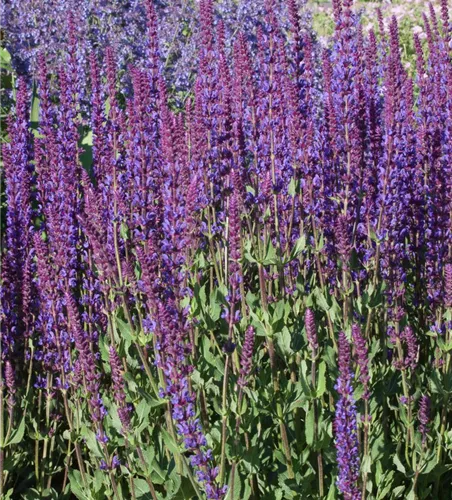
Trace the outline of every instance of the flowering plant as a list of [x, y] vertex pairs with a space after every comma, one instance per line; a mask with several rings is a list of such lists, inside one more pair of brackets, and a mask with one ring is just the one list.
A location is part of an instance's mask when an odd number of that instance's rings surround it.
[[64, 57], [53, 62], [40, 52], [32, 85], [26, 76], [15, 79], [13, 109], [8, 119], [6, 143], [2, 147], [4, 198], [2, 234], [0, 398], [0, 497], [5, 498], [154, 499], [343, 498], [348, 499], [447, 498], [452, 475], [451, 403], [452, 299], [452, 42], [447, 0], [424, 16], [426, 47], [415, 33], [416, 73], [410, 75], [402, 63], [397, 19], [387, 22], [378, 10], [379, 29], [365, 34], [351, 0], [333, 0], [334, 34], [323, 49], [306, 23], [305, 6], [288, 0], [280, 17], [276, 0], [258, 2], [260, 18], [247, 29], [231, 31], [227, 10], [217, 9], [212, 0], [200, 0], [192, 83], [184, 99], [175, 99], [175, 76], [167, 72], [154, 0], [144, 0], [145, 58], [123, 69], [119, 47], [87, 48], [80, 19], [69, 13]]

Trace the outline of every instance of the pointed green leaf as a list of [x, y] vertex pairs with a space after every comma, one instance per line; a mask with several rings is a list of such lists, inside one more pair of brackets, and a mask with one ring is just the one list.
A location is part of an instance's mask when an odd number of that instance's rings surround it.
[[150, 489], [147, 483], [144, 479], [139, 478], [135, 478], [133, 481], [135, 492], [136, 498], [138, 499], [148, 495], [150, 493]]
[[308, 446], [312, 446], [314, 442], [315, 419], [314, 409], [314, 405], [310, 405], [310, 408], [306, 416], [305, 427], [305, 435]]
[[318, 380], [317, 385], [316, 396], [319, 398], [325, 393], [326, 389], [326, 379], [325, 375], [326, 369], [326, 364], [323, 360], [319, 365], [318, 372]]
[[405, 466], [401, 463], [400, 459], [397, 454], [395, 454], [393, 460], [394, 464], [398, 470], [404, 474], [406, 474], [406, 470]]
[[21, 442], [24, 436], [25, 426], [25, 418], [22, 418], [22, 419], [17, 429], [12, 435], [11, 439], [5, 444], [5, 447], [15, 444], [17, 444]]
[[69, 477], [71, 492], [74, 495], [80, 500], [88, 500], [92, 496], [87, 496], [83, 490], [81, 485], [83, 484], [81, 475], [80, 471], [76, 470], [70, 470], [68, 475]]

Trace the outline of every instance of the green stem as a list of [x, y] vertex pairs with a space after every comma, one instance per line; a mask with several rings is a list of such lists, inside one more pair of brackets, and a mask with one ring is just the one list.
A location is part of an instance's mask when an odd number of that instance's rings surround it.
[[227, 390], [229, 370], [229, 365], [230, 355], [226, 354], [225, 369], [223, 381], [222, 406], [222, 424], [221, 447], [220, 470], [219, 480], [220, 478], [220, 484], [224, 484], [225, 469], [226, 455], [225, 457], [226, 451], [227, 429]]
[[[40, 482], [40, 473], [39, 466], [40, 462], [39, 451], [39, 436], [36, 436], [35, 443], [35, 458], [34, 456], [35, 463], [35, 468], [36, 486], [39, 491], [42, 492]], [[37, 414], [38, 418], [37, 422], [38, 428], [38, 433], [39, 431], [41, 416], [42, 391], [39, 389]]]
[[274, 343], [272, 337], [267, 337], [267, 341], [269, 352], [270, 362], [272, 374], [273, 388], [276, 401], [277, 414], [279, 422], [281, 441], [286, 461], [288, 478], [293, 480], [294, 476], [293, 467], [289, 442], [287, 435], [287, 430], [285, 425], [281, 402], [280, 401], [280, 392], [278, 376], [276, 366], [276, 359]]
[[[280, 394], [278, 377], [276, 365], [276, 358], [273, 338], [269, 335], [266, 337], [269, 353], [270, 362], [274, 394], [276, 400], [277, 412], [279, 422], [282, 445], [287, 464], [288, 476], [291, 480], [294, 476], [292, 461], [289, 443], [287, 436], [287, 431], [285, 426], [281, 404], [279, 400]], [[258, 264], [261, 297], [263, 308], [268, 313], [268, 302], [265, 284], [265, 278], [262, 265]]]
[[146, 474], [145, 479], [150, 489], [151, 495], [153, 499], [153, 500], [157, 500], [155, 489], [150, 476], [148, 473], [147, 465], [145, 460], [140, 446], [136, 446], [136, 450], [142, 466], [145, 473]]
[[[77, 460], [83, 483], [84, 487], [87, 487], [87, 482], [85, 469], [82, 456], [80, 445], [77, 441], [74, 444]], [[66, 417], [71, 435], [74, 431], [74, 428], [72, 420], [72, 416], [69, 407], [67, 396], [67, 391], [63, 388], [62, 392], [65, 411]]]
[[238, 398], [237, 407], [237, 414], [235, 430], [234, 447], [234, 457], [231, 469], [230, 490], [231, 488], [231, 500], [234, 500], [234, 491], [235, 475], [237, 463], [237, 459], [236, 458], [238, 450], [239, 438], [239, 434], [241, 423], [241, 411], [243, 396], [243, 389], [244, 388], [240, 387]]
[[[324, 489], [323, 466], [323, 459], [321, 449], [317, 453], [318, 480], [319, 484], [319, 494], [321, 498], [324, 496]], [[314, 422], [314, 442], [317, 443], [318, 437], [318, 403], [317, 398], [313, 400]], [[312, 388], [314, 392], [316, 389], [316, 355], [314, 350], [312, 359], [311, 372], [311, 378]]]
[[[365, 408], [364, 415], [364, 437], [363, 441], [364, 457], [369, 457], [369, 406], [367, 398], [364, 403]], [[363, 475], [362, 496], [362, 500], [366, 499], [367, 490], [366, 490], [368, 474], [366, 470]]]

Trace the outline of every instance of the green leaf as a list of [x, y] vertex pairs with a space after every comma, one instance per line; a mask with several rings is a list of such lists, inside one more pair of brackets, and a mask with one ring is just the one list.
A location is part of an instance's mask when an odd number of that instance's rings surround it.
[[401, 485], [401, 486], [396, 487], [393, 489], [392, 490], [392, 498], [405, 498], [402, 494], [405, 490], [405, 486]]
[[138, 387], [134, 376], [129, 372], [127, 372], [123, 374], [124, 379], [127, 383], [127, 385], [130, 390], [130, 391], [134, 392], [136, 391]]
[[406, 474], [406, 470], [405, 466], [401, 463], [400, 459], [397, 454], [395, 454], [393, 460], [394, 464], [398, 470], [404, 474]]
[[9, 67], [11, 62], [11, 56], [7, 49], [2, 47], [1, 49], [0, 47], [0, 63], [2, 67]]
[[194, 294], [195, 298], [200, 305], [202, 310], [205, 310], [207, 302], [206, 285], [201, 286], [200, 288], [198, 284], [196, 286], [195, 284]]
[[141, 388], [137, 388], [137, 393], [146, 401], [149, 408], [152, 408], [160, 406], [165, 405], [167, 401], [163, 398], [156, 398], [152, 397], [149, 393]]
[[226, 358], [223, 360], [222, 358], [218, 357], [215, 358], [215, 362], [214, 364], [219, 372], [222, 376], [224, 375], [225, 367], [225, 362]]
[[157, 461], [153, 461], [151, 473], [152, 475], [152, 480], [154, 484], [164, 484], [167, 479], [167, 476], [165, 472], [159, 465]]
[[322, 232], [318, 241], [317, 243], [316, 241], [316, 246], [315, 248], [316, 252], [320, 252], [323, 249], [324, 245], [324, 236], [323, 232]]
[[125, 322], [117, 316], [116, 315], [115, 321], [119, 331], [121, 333], [121, 337], [129, 343], [129, 345], [135, 340], [132, 331], [130, 324]]
[[146, 419], [147, 421], [151, 408], [151, 407], [147, 401], [143, 399], [139, 403], [136, 408], [136, 414], [138, 417], [139, 424], [143, 423]]
[[[182, 477], [178, 474], [176, 469], [174, 468], [170, 476], [170, 481], [166, 481], [165, 484], [167, 492], [167, 499], [173, 498], [177, 498], [178, 494], [181, 493]], [[192, 495], [186, 497], [182, 491], [182, 498], [192, 498]]]
[[321, 289], [317, 287], [314, 291], [316, 299], [317, 304], [326, 312], [328, 312], [330, 308], [330, 307]]
[[94, 146], [93, 145], [93, 132], [90, 130], [85, 137], [84, 137], [82, 141], [82, 145]]
[[251, 496], [252, 491], [251, 487], [251, 483], [252, 482], [248, 481], [245, 483], [245, 487], [244, 492], [240, 498], [242, 499], [240, 500], [249, 500], [249, 499]]
[[271, 242], [271, 240], [269, 237], [266, 250], [266, 254], [264, 259], [262, 263], [264, 265], [274, 265], [278, 263], [276, 249]]
[[83, 483], [80, 471], [76, 470], [70, 470], [68, 475], [69, 477], [71, 492], [74, 495], [80, 500], [86, 500], [91, 497], [91, 495], [87, 496], [83, 490], [81, 486]]
[[307, 397], [311, 398], [312, 396], [312, 392], [309, 386], [306, 381], [307, 377], [308, 370], [306, 361], [302, 359], [300, 366], [300, 376], [299, 378], [303, 392]]
[[169, 450], [174, 454], [178, 456], [180, 452], [177, 444], [170, 434], [164, 429], [161, 429], [161, 433], [164, 441]]
[[89, 429], [83, 425], [81, 431], [81, 435], [85, 438], [86, 444], [91, 452], [98, 458], [103, 458], [103, 454], [100, 448], [98, 440], [94, 432]]
[[361, 471], [368, 474], [371, 473], [371, 459], [370, 455], [368, 455], [364, 457], [364, 458], [361, 465]]
[[438, 464], [437, 461], [436, 453], [432, 453], [426, 462], [421, 471], [420, 474], [429, 474], [436, 466]]
[[226, 500], [228, 500], [233, 499], [231, 498], [238, 499], [242, 497], [240, 496], [242, 485], [240, 475], [236, 467], [236, 471], [234, 475], [234, 487], [232, 491], [232, 483], [231, 485], [232, 475], [230, 478], [228, 493]]
[[291, 403], [288, 408], [287, 412], [289, 413], [298, 408], [300, 408], [304, 406], [308, 400], [304, 395], [302, 396]]
[[108, 348], [105, 337], [101, 336], [99, 338], [98, 345], [102, 360], [109, 366], [110, 364], [110, 358]]
[[143, 450], [143, 454], [145, 458], [145, 461], [147, 465], [148, 473], [151, 473], [153, 470], [153, 463], [155, 456], [155, 450], [152, 444], [145, 448]]
[[406, 497], [406, 500], [416, 500], [416, 498], [417, 498], [414, 490], [412, 489]]
[[120, 235], [123, 240], [129, 240], [129, 232], [128, 227], [123, 221], [120, 225]]
[[297, 191], [297, 182], [295, 178], [296, 177], [292, 177], [289, 184], [288, 188], [288, 192], [289, 196], [293, 197], [296, 195]]
[[318, 380], [316, 393], [316, 397], [320, 398], [325, 393], [326, 389], [326, 379], [325, 375], [326, 369], [326, 364], [323, 360], [319, 365], [318, 372]]
[[342, 311], [341, 307], [333, 295], [330, 298], [332, 304], [329, 310], [329, 313], [333, 322], [334, 323], [337, 319], [342, 317]]
[[296, 243], [292, 249], [290, 254], [289, 261], [291, 261], [295, 259], [305, 250], [306, 246], [306, 237], [304, 233], [297, 241]]
[[147, 483], [144, 479], [138, 478], [134, 478], [134, 480], [133, 480], [136, 497], [138, 499], [150, 494], [150, 489]]
[[4, 500], [9, 500], [7, 499], [14, 498], [12, 496], [14, 492], [14, 488], [10, 488], [7, 492], [4, 498]]
[[336, 500], [338, 497], [335, 481], [334, 478], [331, 482], [330, 488], [328, 494], [327, 500]]
[[33, 122], [37, 123], [39, 119], [39, 98], [38, 98], [36, 93], [34, 92], [33, 91], [32, 104], [30, 116], [30, 121]]
[[210, 318], [213, 322], [217, 322], [219, 319], [221, 315], [222, 310], [220, 296], [219, 298], [218, 290], [214, 290], [210, 295], [209, 301], [210, 303], [210, 308], [209, 306], [210, 314]]
[[293, 354], [291, 347], [291, 336], [289, 331], [287, 327], [284, 327], [282, 331], [276, 334], [277, 345], [283, 356], [283, 357], [287, 358]]
[[122, 432], [122, 424], [119, 417], [117, 405], [113, 405], [110, 409], [110, 410], [108, 414], [108, 418], [114, 428], [120, 433]]
[[97, 493], [102, 489], [104, 478], [104, 472], [98, 469], [94, 472], [94, 478], [93, 482], [94, 492]]
[[252, 324], [254, 327], [256, 332], [256, 336], [267, 336], [268, 333], [265, 325], [252, 309], [250, 309], [250, 313], [252, 320]]
[[[44, 492], [40, 493], [39, 491], [34, 488], [28, 488], [23, 494], [22, 492], [21, 499], [24, 500], [36, 500], [37, 498], [41, 498], [44, 496]], [[4, 497], [2, 497], [2, 500], [4, 500]]]
[[381, 480], [377, 482], [378, 485], [377, 500], [382, 500], [386, 499], [389, 493], [393, 488], [393, 479], [395, 474], [393, 470], [390, 470], [389, 472], [385, 474]]
[[204, 336], [203, 336], [201, 341], [202, 343], [203, 356], [207, 363], [212, 364], [210, 365], [215, 365], [215, 361], [216, 357], [214, 356], [210, 350], [211, 344], [211, 339], [206, 335]]
[[252, 251], [252, 243], [250, 239], [249, 239], [245, 241], [244, 246], [244, 258], [249, 262], [253, 263], [257, 263], [257, 261], [251, 253]]
[[430, 388], [432, 393], [439, 394], [443, 396], [445, 395], [445, 391], [440, 380], [440, 377], [437, 368], [430, 373], [429, 378], [429, 382]]
[[314, 442], [315, 419], [314, 406], [315, 405], [310, 405], [310, 408], [306, 416], [305, 427], [305, 431], [306, 441], [308, 445], [308, 446], [312, 446]]
[[5, 447], [15, 444], [17, 444], [21, 442], [24, 436], [25, 428], [25, 416], [21, 421], [17, 429], [14, 433], [11, 438], [5, 445]]

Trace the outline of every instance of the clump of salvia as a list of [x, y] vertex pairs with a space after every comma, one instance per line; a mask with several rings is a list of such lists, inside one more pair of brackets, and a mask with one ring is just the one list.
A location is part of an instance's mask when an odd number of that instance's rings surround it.
[[[450, 457], [451, 407], [446, 395], [451, 374], [452, 272], [452, 39], [447, 0], [423, 18], [424, 37], [413, 37], [415, 68], [406, 69], [397, 19], [386, 20], [378, 10], [375, 29], [365, 31], [351, 0], [333, 0], [331, 13], [335, 31], [323, 47], [308, 23], [305, 5], [296, 1], [222, 2], [217, 6], [212, 0], [171, 4], [147, 0], [132, 2], [117, 31], [122, 4], [110, 18], [109, 8], [94, 2], [82, 3], [87, 12], [64, 12], [64, 30], [49, 50], [27, 56], [36, 79], [16, 78], [15, 105], [7, 121], [7, 140], [2, 146], [4, 198], [2, 225], [0, 432], [0, 496], [68, 495], [122, 499], [142, 496], [198, 498], [375, 498], [394, 493], [401, 497], [446, 498], [452, 463]], [[22, 50], [25, 36], [35, 48], [40, 27], [37, 32], [7, 35]], [[88, 30], [105, 34], [96, 46], [80, 36]], [[169, 37], [166, 19], [173, 11], [181, 24]], [[180, 31], [193, 47], [170, 45]], [[124, 65], [126, 53], [138, 50], [141, 56]], [[23, 4], [8, 2], [12, 20]], [[178, 64], [188, 57], [186, 71]]]

